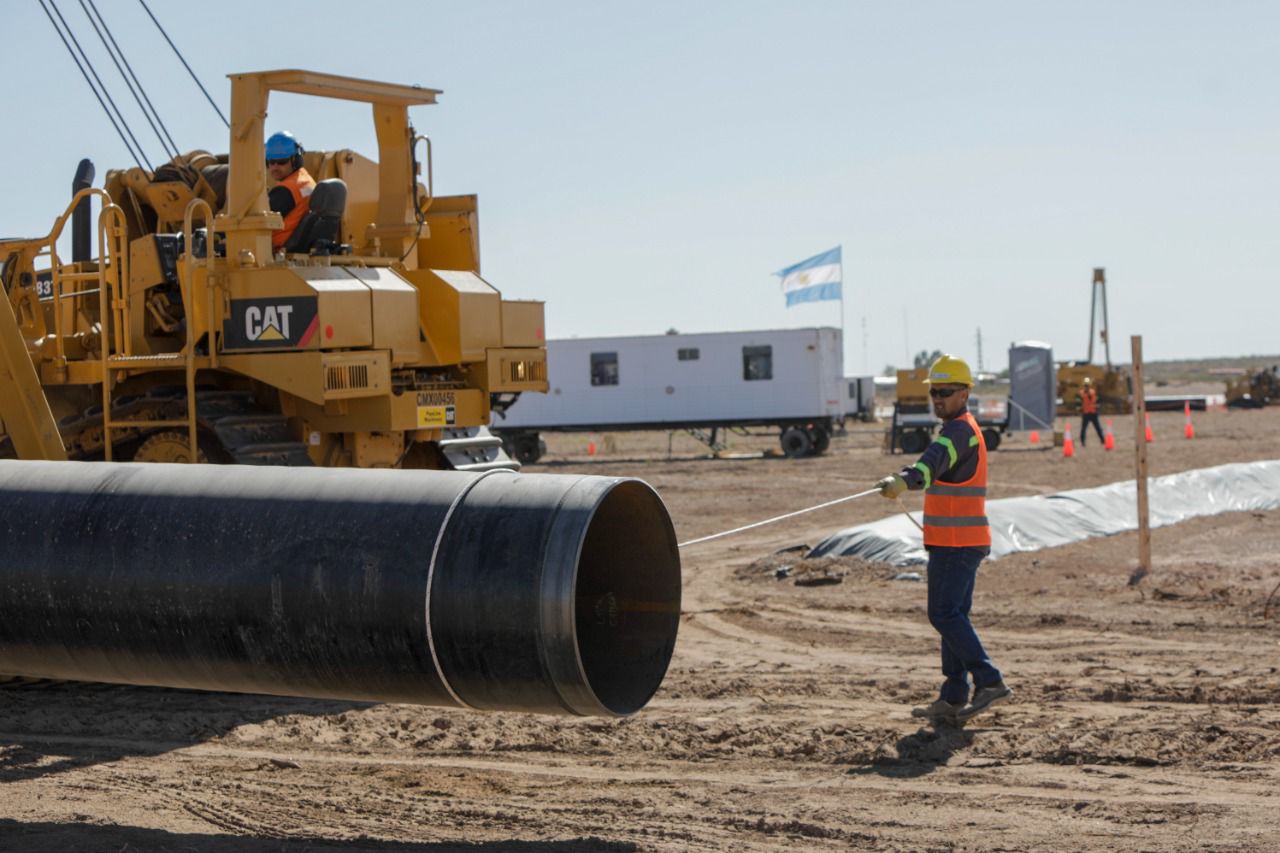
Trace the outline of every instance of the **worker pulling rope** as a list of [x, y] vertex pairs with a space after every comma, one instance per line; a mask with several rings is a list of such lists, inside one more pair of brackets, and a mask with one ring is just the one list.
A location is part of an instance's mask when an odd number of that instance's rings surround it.
[[794, 517], [880, 492], [880, 488], [877, 487], [810, 507], [730, 530], [691, 540], [678, 544], [679, 548], [720, 538]]

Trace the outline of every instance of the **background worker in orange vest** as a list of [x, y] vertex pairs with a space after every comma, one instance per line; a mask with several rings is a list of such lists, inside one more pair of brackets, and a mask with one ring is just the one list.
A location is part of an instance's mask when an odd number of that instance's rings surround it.
[[316, 183], [303, 166], [303, 149], [290, 132], [282, 131], [273, 134], [266, 142], [265, 151], [267, 169], [270, 175], [278, 184], [270, 190], [268, 197], [270, 209], [281, 214], [284, 221], [283, 228], [272, 233], [272, 250], [281, 251], [310, 207], [310, 198]]
[[1106, 442], [1099, 421], [1097, 390], [1093, 386], [1091, 378], [1087, 377], [1083, 380], [1082, 390], [1079, 395], [1082, 414], [1082, 420], [1080, 432], [1080, 441], [1082, 448], [1086, 443], [1088, 425], [1092, 424], [1101, 442]]
[[[941, 637], [941, 668], [945, 679], [936, 702], [912, 709], [912, 716], [947, 722], [963, 722], [1013, 695], [985, 650], [969, 619], [978, 566], [990, 552], [991, 534], [985, 511], [987, 476], [987, 453], [978, 422], [966, 409], [973, 380], [967, 363], [947, 354], [932, 364], [927, 381], [935, 414], [944, 422], [938, 436], [914, 464], [875, 483], [884, 498], [895, 499], [905, 490], [925, 490], [924, 544], [928, 553], [928, 618]], [[975, 688], [970, 697], [970, 674]]]

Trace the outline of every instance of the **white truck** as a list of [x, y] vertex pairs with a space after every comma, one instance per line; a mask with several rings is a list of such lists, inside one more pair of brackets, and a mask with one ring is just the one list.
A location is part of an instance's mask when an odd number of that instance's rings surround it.
[[876, 377], [870, 376], [845, 376], [844, 383], [846, 392], [844, 408], [846, 418], [868, 422], [875, 421], [876, 393]]
[[524, 394], [492, 420], [491, 428], [521, 463], [535, 463], [545, 450], [539, 433], [647, 430], [686, 430], [716, 449], [723, 449], [716, 436], [722, 429], [777, 426], [783, 453], [793, 458], [822, 453], [848, 413], [843, 367], [841, 330], [823, 327], [775, 330], [548, 340], [547, 353], [550, 390], [547, 394]]

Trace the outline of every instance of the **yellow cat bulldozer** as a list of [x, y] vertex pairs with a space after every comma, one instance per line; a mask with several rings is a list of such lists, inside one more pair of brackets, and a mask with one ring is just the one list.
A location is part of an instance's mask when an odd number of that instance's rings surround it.
[[1227, 380], [1225, 396], [1227, 406], [1233, 408], [1260, 408], [1270, 405], [1280, 404], [1280, 365], [1273, 365], [1269, 368], [1259, 368], [1246, 370], [1243, 375]]
[[[542, 302], [506, 300], [480, 276], [477, 206], [475, 196], [433, 197], [430, 141], [409, 124], [409, 106], [434, 104], [439, 91], [296, 70], [232, 74], [229, 154], [190, 151], [153, 171], [140, 168], [108, 172], [103, 189], [89, 187], [93, 165], [84, 160], [72, 202], [44, 238], [0, 240], [0, 421], [0, 457], [376, 467], [460, 468], [516, 467], [487, 429], [492, 409], [508, 406], [519, 393], [547, 391]], [[378, 145], [377, 163], [351, 150], [306, 152], [303, 165], [317, 182], [309, 210], [283, 251], [273, 251], [271, 236], [283, 219], [269, 208], [263, 127], [272, 91], [369, 103]], [[59, 257], [58, 241], [70, 221], [73, 259]], [[101, 208], [94, 229], [90, 200]]]

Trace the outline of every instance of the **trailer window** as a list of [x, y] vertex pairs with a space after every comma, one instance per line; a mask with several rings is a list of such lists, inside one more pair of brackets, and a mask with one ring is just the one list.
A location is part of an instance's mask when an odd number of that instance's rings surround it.
[[618, 358], [616, 352], [605, 352], [603, 353], [591, 353], [590, 358], [591, 382], [592, 386], [618, 386]]
[[700, 350], [697, 348], [680, 348], [678, 351], [678, 361], [688, 361], [699, 360], [700, 356]]
[[747, 346], [742, 348], [743, 358], [743, 373], [745, 381], [772, 380], [772, 346], [766, 345], [764, 346]]

